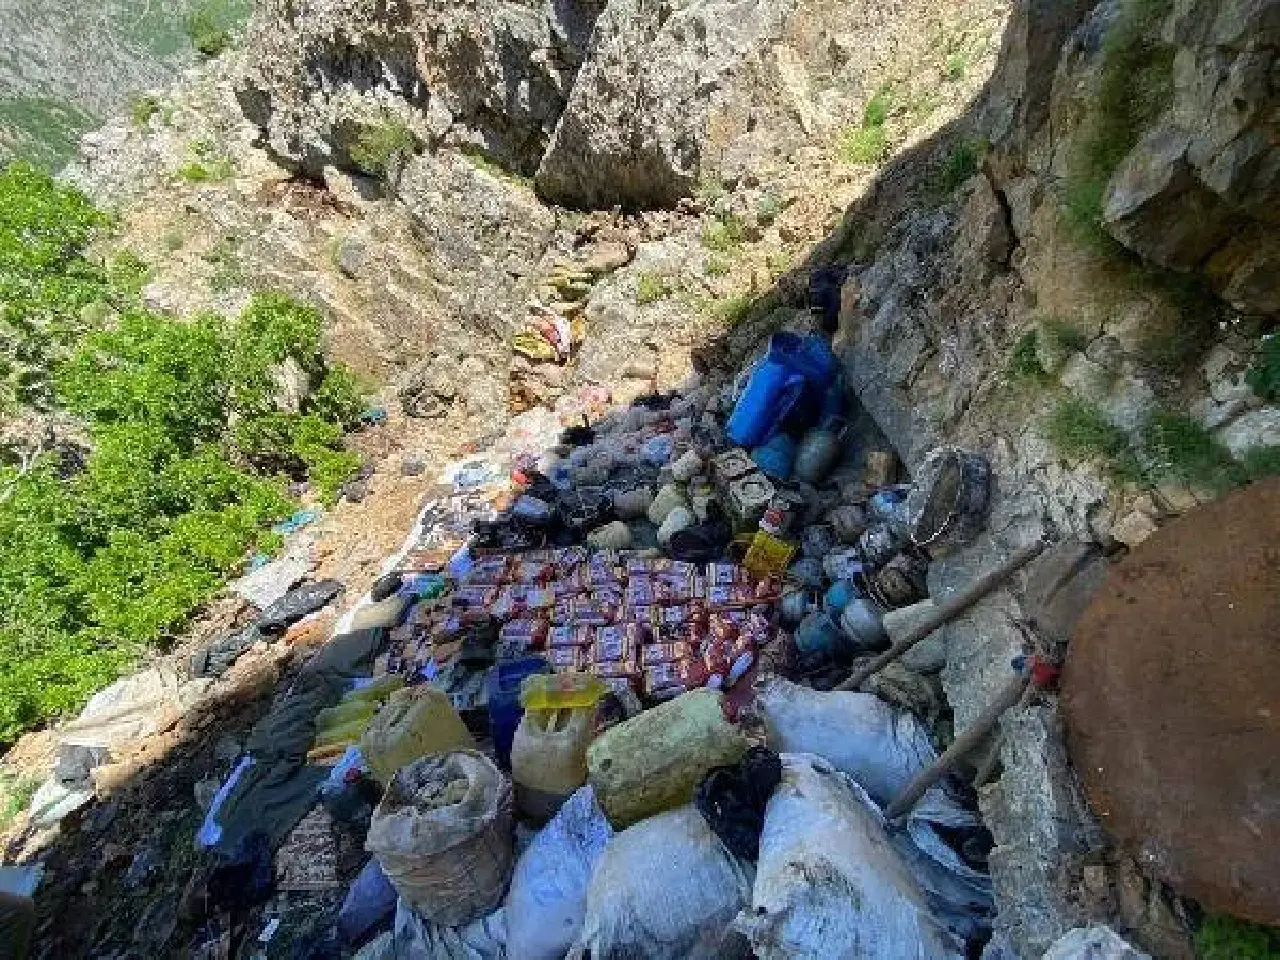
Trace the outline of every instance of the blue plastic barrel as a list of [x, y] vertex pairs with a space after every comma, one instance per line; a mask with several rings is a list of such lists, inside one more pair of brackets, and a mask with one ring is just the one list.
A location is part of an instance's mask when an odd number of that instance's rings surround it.
[[756, 446], [773, 434], [804, 391], [805, 381], [803, 376], [771, 360], [766, 356], [754, 368], [726, 426], [726, 434], [736, 444], [746, 447]]
[[803, 414], [798, 418], [801, 424], [813, 422], [823, 410], [825, 397], [837, 375], [838, 363], [827, 341], [821, 336], [779, 332], [772, 336], [766, 353], [753, 370], [726, 427], [727, 436], [736, 444], [749, 447], [758, 445], [770, 438], [793, 410]]
[[797, 444], [788, 434], [778, 433], [751, 453], [751, 457], [765, 475], [774, 480], [785, 481], [791, 476], [796, 455]]
[[514, 736], [523, 714], [523, 709], [520, 704], [520, 689], [522, 681], [529, 676], [553, 672], [550, 666], [543, 657], [528, 657], [498, 664], [491, 670], [489, 680], [488, 705], [490, 724], [490, 734], [494, 744], [497, 761], [502, 769], [510, 771], [510, 758]]

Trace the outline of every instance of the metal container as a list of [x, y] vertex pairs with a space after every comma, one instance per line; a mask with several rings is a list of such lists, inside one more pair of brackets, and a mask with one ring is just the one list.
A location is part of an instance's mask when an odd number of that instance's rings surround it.
[[892, 560], [905, 544], [905, 539], [886, 523], [877, 523], [866, 530], [859, 539], [857, 548], [865, 565], [871, 569], [878, 569]]
[[841, 613], [840, 626], [845, 636], [855, 649], [855, 653], [875, 652], [883, 649], [890, 643], [882, 622], [883, 613], [874, 601], [869, 598], [857, 598], [850, 601]]
[[745, 449], [739, 448], [733, 448], [715, 457], [712, 462], [712, 474], [715, 482], [723, 487], [727, 487], [731, 482], [749, 474], [757, 471], [757, 466]]
[[872, 451], [866, 454], [864, 472], [864, 481], [869, 488], [874, 489], [890, 485], [896, 480], [898, 472], [898, 457], [891, 451]]
[[844, 431], [843, 427], [833, 425], [815, 428], [804, 435], [796, 453], [793, 468], [795, 477], [801, 481], [812, 484], [821, 483], [828, 475], [834, 466], [840, 455], [843, 441]]
[[915, 551], [904, 551], [891, 560], [868, 581], [868, 588], [871, 595], [887, 611], [910, 605], [927, 597], [927, 583], [928, 561]]
[[835, 548], [837, 539], [835, 532], [830, 524], [812, 524], [804, 528], [801, 538], [801, 544], [804, 555], [815, 559], [822, 559]]
[[944, 448], [930, 453], [918, 472], [917, 482], [908, 498], [906, 506], [912, 541], [922, 547], [949, 548], [967, 544], [977, 537], [985, 525], [990, 498], [991, 472], [989, 463], [983, 456], [954, 449]]
[[765, 511], [777, 492], [773, 484], [762, 474], [755, 472], [742, 477], [730, 483], [728, 491], [728, 503], [729, 509], [738, 525], [743, 528], [758, 525]]
[[821, 589], [824, 581], [823, 565], [817, 560], [805, 558], [796, 561], [789, 566], [786, 573], [788, 579], [807, 587], [816, 590]]

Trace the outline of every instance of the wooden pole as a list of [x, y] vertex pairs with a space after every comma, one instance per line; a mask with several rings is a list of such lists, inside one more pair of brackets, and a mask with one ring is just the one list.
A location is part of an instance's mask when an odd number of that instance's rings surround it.
[[970, 726], [966, 727], [942, 756], [915, 777], [912, 781], [885, 811], [885, 818], [892, 822], [911, 810], [928, 789], [989, 734], [1005, 711], [1019, 702], [1028, 690], [1032, 681], [1031, 672], [1012, 677], [997, 696]]
[[938, 605], [932, 615], [868, 664], [856, 671], [835, 689], [847, 691], [859, 689], [866, 680], [889, 663], [896, 660], [935, 630], [965, 611], [1006, 581], [1015, 573], [1042, 553], [1046, 546], [1045, 541], [1038, 541], [1020, 549], [1001, 565], [985, 573], [963, 590]]

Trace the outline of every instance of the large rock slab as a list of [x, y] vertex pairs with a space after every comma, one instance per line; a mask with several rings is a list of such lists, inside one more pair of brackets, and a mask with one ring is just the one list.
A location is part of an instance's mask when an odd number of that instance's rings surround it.
[[652, 4], [637, 0], [613, 0], [597, 22], [591, 50], [537, 173], [538, 190], [552, 201], [587, 208], [668, 206], [693, 193], [698, 181], [702, 147], [712, 97], [728, 80], [733, 70], [769, 36], [778, 33], [796, 0], [717, 0]]

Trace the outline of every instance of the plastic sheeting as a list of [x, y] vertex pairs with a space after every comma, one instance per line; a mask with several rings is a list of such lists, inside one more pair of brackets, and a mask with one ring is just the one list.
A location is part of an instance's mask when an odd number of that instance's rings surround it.
[[592, 789], [586, 785], [573, 793], [544, 830], [536, 835], [516, 865], [505, 905], [508, 934], [507, 942], [510, 955], [525, 960], [560, 960], [573, 944], [582, 927], [587, 907], [587, 898], [593, 870], [613, 834], [611, 826], [596, 802]]
[[769, 801], [760, 846], [760, 856], [750, 906], [737, 917], [735, 928], [748, 937], [759, 960], [788, 960], [795, 957], [854, 957], [869, 960], [940, 960], [961, 957], [960, 944], [932, 913], [925, 896], [904, 861], [889, 842], [882, 814], [860, 786], [820, 757], [784, 754], [782, 782]]
[[727, 851], [694, 807], [686, 806], [651, 817], [619, 833], [610, 841], [592, 877], [582, 935], [568, 957], [577, 960], [718, 960], [729, 955], [730, 924], [750, 898], [753, 869]]
[[[895, 709], [873, 694], [837, 691], [820, 692], [773, 677], [761, 684], [759, 700], [771, 747], [780, 752], [815, 754], [852, 778], [876, 803], [888, 805], [937, 755], [924, 728], [912, 714]], [[937, 832], [939, 827], [951, 830], [972, 830], [981, 826], [977, 816], [951, 799], [940, 786], [931, 787], [907, 818], [906, 831], [893, 834], [893, 843], [910, 866], [935, 911], [956, 934], [969, 939], [987, 929], [993, 910], [990, 877], [968, 866]]]

